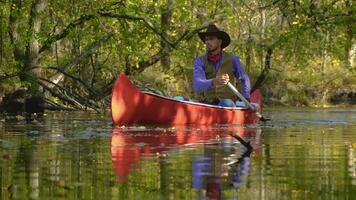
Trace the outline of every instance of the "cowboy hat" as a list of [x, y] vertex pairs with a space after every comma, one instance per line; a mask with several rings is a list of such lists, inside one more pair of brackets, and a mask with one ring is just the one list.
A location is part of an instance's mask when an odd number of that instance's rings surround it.
[[206, 32], [199, 32], [198, 34], [200, 38], [204, 43], [207, 35], [212, 36], [216, 36], [220, 39], [222, 40], [221, 48], [223, 48], [227, 47], [230, 43], [231, 40], [229, 35], [225, 32], [218, 29], [214, 24], [210, 24], [207, 28]]

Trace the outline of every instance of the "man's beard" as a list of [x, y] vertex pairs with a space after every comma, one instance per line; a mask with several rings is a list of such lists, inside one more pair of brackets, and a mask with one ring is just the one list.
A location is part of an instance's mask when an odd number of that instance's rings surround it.
[[210, 53], [211, 53], [217, 50], [219, 48], [216, 47], [212, 49], [207, 48], [207, 52]]

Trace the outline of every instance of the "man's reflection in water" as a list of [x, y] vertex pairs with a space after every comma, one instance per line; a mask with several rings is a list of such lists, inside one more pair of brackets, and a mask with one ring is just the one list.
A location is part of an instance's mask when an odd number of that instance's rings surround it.
[[[238, 148], [238, 145], [230, 142], [223, 142], [218, 144], [218, 146], [206, 145], [204, 155], [194, 156], [192, 162], [192, 171], [193, 175], [192, 186], [199, 191], [199, 199], [222, 199], [222, 190], [227, 189], [239, 189], [243, 183], [243, 177], [247, 176], [250, 164], [250, 155], [252, 150], [252, 146]], [[243, 145], [249, 145], [247, 142]]]
[[250, 164], [250, 157], [251, 151], [252, 150], [248, 149], [246, 151], [238, 161], [236, 164], [237, 165], [235, 169], [236, 169], [236, 171], [234, 175], [232, 176], [231, 180], [234, 188], [237, 189], [244, 184], [243, 183], [242, 177], [246, 177], [248, 175]]
[[221, 187], [219, 177], [215, 176], [212, 176], [208, 177], [208, 182], [206, 188], [206, 195], [207, 199], [221, 199]]

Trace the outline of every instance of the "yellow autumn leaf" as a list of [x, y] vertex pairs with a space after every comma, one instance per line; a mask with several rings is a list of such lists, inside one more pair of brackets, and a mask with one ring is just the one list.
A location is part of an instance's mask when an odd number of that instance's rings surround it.
[[332, 62], [332, 64], [337, 65], [341, 64], [340, 63], [340, 60], [336, 59], [333, 59]]

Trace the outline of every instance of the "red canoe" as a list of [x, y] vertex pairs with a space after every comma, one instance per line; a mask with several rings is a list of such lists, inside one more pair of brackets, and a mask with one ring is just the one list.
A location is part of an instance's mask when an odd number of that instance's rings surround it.
[[[160, 125], [176, 125], [191, 124], [200, 125], [223, 124], [253, 124], [258, 123], [259, 120], [255, 112], [249, 109], [240, 107], [233, 108], [216, 106], [193, 102], [181, 101], [147, 92], [140, 91], [128, 78], [124, 73], [121, 73], [117, 79], [113, 88], [111, 103], [112, 120], [115, 125], [128, 125], [137, 124]], [[257, 90], [251, 94], [251, 102], [261, 106], [261, 96], [259, 90]]]

